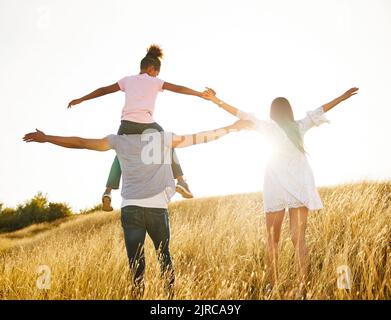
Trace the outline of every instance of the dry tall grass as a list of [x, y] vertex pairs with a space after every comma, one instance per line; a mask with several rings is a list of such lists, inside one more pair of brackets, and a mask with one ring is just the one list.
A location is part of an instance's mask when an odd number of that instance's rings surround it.
[[[265, 271], [265, 229], [261, 197], [259, 193], [193, 200], [174, 203], [170, 205], [170, 219], [172, 234], [171, 250], [176, 269], [176, 299], [291, 299], [289, 292], [297, 286], [293, 247], [290, 240], [287, 219], [284, 223], [279, 262], [280, 280], [278, 289], [270, 296], [264, 295], [264, 288], [267, 282]], [[109, 213], [97, 212], [92, 214], [65, 221], [48, 229], [48, 225], [30, 227], [26, 230], [0, 236], [0, 299], [128, 299], [130, 282], [128, 267], [118, 212]], [[310, 253], [309, 299], [391, 299], [391, 183], [364, 183], [319, 189], [326, 209], [310, 214], [307, 237]], [[146, 246], [147, 269], [145, 299], [165, 298], [152, 242], [148, 238]], [[39, 290], [36, 285], [37, 276], [36, 270], [39, 265], [48, 265], [52, 271], [51, 288], [47, 290]], [[341, 265], [347, 265], [351, 270], [351, 290], [341, 290], [337, 288], [337, 268]]]

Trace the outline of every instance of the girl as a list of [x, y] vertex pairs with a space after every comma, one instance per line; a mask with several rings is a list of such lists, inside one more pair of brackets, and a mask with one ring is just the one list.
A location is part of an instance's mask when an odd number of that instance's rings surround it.
[[266, 216], [268, 264], [272, 271], [271, 285], [277, 281], [277, 251], [285, 209], [289, 211], [291, 237], [295, 250], [299, 268], [300, 280], [300, 294], [304, 294], [307, 281], [308, 265], [307, 249], [305, 238], [308, 210], [322, 210], [323, 206], [315, 185], [312, 171], [307, 160], [303, 140], [304, 134], [311, 128], [328, 121], [324, 114], [343, 101], [358, 93], [358, 88], [352, 88], [339, 97], [313, 111], [307, 112], [307, 116], [300, 120], [296, 121], [289, 101], [285, 98], [280, 97], [273, 100], [270, 111], [271, 122], [259, 120], [250, 114], [241, 111], [217, 98], [214, 91], [210, 89], [207, 94], [207, 98], [228, 112], [242, 119], [252, 120], [255, 130], [265, 135], [273, 146], [271, 158], [265, 170], [263, 194], [264, 208]]
[[[206, 90], [202, 93], [185, 87], [166, 82], [158, 78], [161, 66], [161, 60], [163, 56], [162, 49], [156, 45], [152, 45], [148, 48], [146, 56], [141, 61], [139, 74], [125, 77], [113, 84], [105, 87], [100, 88], [81, 98], [73, 100], [69, 103], [68, 109], [84, 101], [99, 97], [107, 94], [116, 92], [120, 90], [125, 92], [125, 104], [122, 111], [121, 124], [118, 131], [118, 135], [129, 134], [142, 134], [145, 129], [154, 129], [160, 132], [164, 129], [152, 119], [157, 95], [160, 91], [167, 90], [177, 93], [202, 97], [208, 91]], [[112, 211], [111, 202], [111, 190], [119, 188], [121, 173], [120, 165], [117, 157], [115, 156], [107, 182], [105, 191], [102, 197], [103, 211]], [[188, 185], [184, 179], [182, 170], [177, 158], [175, 151], [173, 151], [172, 171], [175, 179], [177, 179], [176, 191], [180, 193], [184, 198], [192, 198], [193, 196]]]

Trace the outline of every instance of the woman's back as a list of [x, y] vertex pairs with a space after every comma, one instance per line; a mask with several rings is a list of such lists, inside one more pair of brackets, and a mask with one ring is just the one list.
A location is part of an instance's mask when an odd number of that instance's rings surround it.
[[[259, 120], [251, 114], [242, 112], [239, 116], [240, 118], [253, 121], [255, 125], [255, 130], [263, 135], [271, 146], [271, 157], [270, 162], [278, 160], [288, 162], [294, 159], [301, 160], [306, 159], [306, 154], [297, 148], [288, 136], [284, 129], [279, 126], [274, 120]], [[322, 106], [319, 108], [308, 112], [305, 118], [295, 121], [291, 126], [297, 126], [299, 133], [303, 139], [305, 134], [312, 127], [321, 125], [323, 123], [328, 122], [324, 114]]]

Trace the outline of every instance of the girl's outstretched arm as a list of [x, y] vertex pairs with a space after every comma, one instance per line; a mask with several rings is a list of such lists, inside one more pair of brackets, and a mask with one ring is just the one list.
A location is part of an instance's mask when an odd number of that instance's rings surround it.
[[355, 87], [353, 87], [340, 96], [330, 102], [323, 105], [323, 111], [326, 112], [330, 110], [343, 101], [358, 93], [359, 88]]
[[71, 107], [80, 103], [84, 101], [96, 98], [107, 94], [116, 92], [120, 90], [120, 88], [117, 82], [113, 84], [108, 86], [99, 88], [96, 90], [78, 99], [73, 100], [68, 104], [68, 108], [72, 108]]
[[198, 97], [204, 97], [203, 95], [207, 90], [203, 91], [205, 92], [200, 92], [183, 86], [172, 84], [173, 83], [164, 82], [163, 87], [164, 90], [166, 90], [181, 94], [197, 96]]

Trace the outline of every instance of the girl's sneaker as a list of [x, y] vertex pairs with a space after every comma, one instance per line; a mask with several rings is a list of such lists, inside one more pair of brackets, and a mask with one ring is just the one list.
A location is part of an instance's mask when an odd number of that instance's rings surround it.
[[182, 196], [183, 197], [188, 199], [190, 198], [194, 198], [193, 194], [192, 193], [189, 188], [188, 184], [183, 180], [181, 180], [177, 182], [176, 187], [176, 192], [180, 193]]

